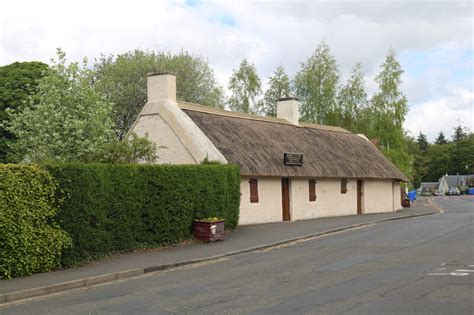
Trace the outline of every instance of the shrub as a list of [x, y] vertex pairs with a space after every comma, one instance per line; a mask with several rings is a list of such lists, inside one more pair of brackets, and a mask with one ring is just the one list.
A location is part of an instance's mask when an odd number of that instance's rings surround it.
[[55, 193], [57, 189], [57, 184], [48, 172], [31, 165], [0, 164], [0, 223], [0, 278], [8, 278], [27, 275], [37, 272], [43, 272], [59, 266], [62, 249], [70, 244], [70, 240], [66, 233], [60, 229], [53, 219], [57, 211], [57, 203], [55, 199]]
[[72, 236], [73, 246], [63, 252], [62, 261], [64, 265], [73, 265], [117, 251], [125, 251], [131, 249], [176, 243], [191, 236], [193, 218], [218, 217], [225, 219], [227, 227], [233, 228], [237, 225], [240, 200], [240, 179], [238, 166], [229, 165], [159, 165], [63, 164], [46, 166], [60, 184], [63, 191], [64, 203], [58, 214], [59, 225]]

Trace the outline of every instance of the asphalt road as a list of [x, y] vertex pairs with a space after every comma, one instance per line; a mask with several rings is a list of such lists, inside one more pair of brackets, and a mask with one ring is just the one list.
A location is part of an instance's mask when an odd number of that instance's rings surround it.
[[0, 314], [158, 314], [183, 313], [334, 314], [474, 314], [474, 197], [440, 197], [435, 201], [447, 211], [443, 214], [381, 223], [345, 232], [236, 256], [208, 263], [184, 267], [145, 275], [135, 278], [0, 307]]

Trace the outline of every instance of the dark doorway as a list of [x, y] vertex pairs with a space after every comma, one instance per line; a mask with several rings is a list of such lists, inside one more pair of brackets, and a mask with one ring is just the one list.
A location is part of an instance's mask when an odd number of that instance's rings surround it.
[[281, 179], [282, 193], [282, 215], [283, 221], [290, 221], [290, 192], [289, 188], [290, 182], [289, 178], [283, 178]]
[[363, 212], [362, 207], [362, 203], [363, 185], [363, 181], [359, 179], [357, 181], [357, 214], [362, 214]]

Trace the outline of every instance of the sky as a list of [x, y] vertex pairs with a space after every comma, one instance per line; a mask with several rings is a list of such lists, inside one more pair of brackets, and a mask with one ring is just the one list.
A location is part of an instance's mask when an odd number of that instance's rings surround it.
[[440, 130], [450, 137], [455, 126], [461, 124], [474, 132], [474, 43], [473, 26], [474, 10], [472, 1], [329, 1], [210, 1], [188, 0], [177, 1], [127, 0], [35, 1], [17, 0], [2, 2], [0, 13], [0, 66], [17, 61], [49, 61], [60, 47], [66, 52], [69, 60], [78, 61], [85, 57], [92, 61], [102, 54], [119, 54], [136, 48], [177, 52], [184, 50], [207, 58], [220, 84], [225, 87], [233, 70], [245, 57], [255, 65], [265, 87], [269, 77], [278, 66], [283, 65], [290, 76], [294, 76], [319, 43], [325, 39], [338, 62], [343, 84], [356, 62], [361, 62], [369, 95], [378, 90], [374, 79], [388, 50], [393, 47], [404, 71], [402, 90], [409, 101], [409, 110], [404, 126], [415, 138], [421, 130], [433, 142]]

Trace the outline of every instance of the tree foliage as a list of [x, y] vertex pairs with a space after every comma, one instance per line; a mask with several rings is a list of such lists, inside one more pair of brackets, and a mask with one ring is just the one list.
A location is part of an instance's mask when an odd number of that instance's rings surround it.
[[346, 84], [342, 86], [338, 94], [337, 99], [338, 125], [351, 131], [356, 132], [366, 133], [368, 124], [367, 110], [368, 104], [367, 94], [365, 90], [365, 85], [361, 63], [357, 63], [353, 68], [350, 76]]
[[408, 152], [403, 125], [408, 109], [407, 100], [401, 89], [402, 80], [401, 76], [404, 72], [396, 58], [394, 50], [389, 50], [384, 62], [381, 66], [380, 72], [375, 79], [379, 86], [378, 90], [372, 97], [370, 103], [370, 127], [367, 135], [371, 138], [377, 138], [380, 145], [381, 151], [410, 178], [412, 158]]
[[439, 144], [440, 145], [444, 144], [448, 144], [448, 142], [446, 138], [445, 137], [444, 133], [441, 130], [437, 137], [435, 141], [435, 144]]
[[218, 85], [214, 72], [210, 67], [207, 59], [183, 51], [178, 54], [150, 51], [144, 51], [138, 49], [114, 56], [102, 56], [94, 63], [94, 72], [97, 88], [113, 106], [113, 117], [119, 139], [123, 139], [146, 102], [147, 95], [146, 86], [146, 77], [149, 72], [170, 72], [177, 75], [177, 99], [217, 107], [223, 107], [224, 101], [224, 95], [222, 87]]
[[454, 133], [452, 137], [453, 141], [454, 142], [458, 142], [463, 140], [467, 138], [468, 133], [466, 128], [461, 125], [459, 125], [454, 128]]
[[[92, 84], [93, 73], [87, 66], [86, 59], [82, 64], [76, 63], [66, 63], [66, 54], [58, 49], [57, 60], [52, 60], [53, 64], [47, 74], [39, 82], [37, 92], [37, 105], [33, 107], [26, 107], [20, 112], [14, 113], [7, 129], [16, 135], [17, 141], [12, 143], [11, 147], [18, 158], [30, 161], [79, 161], [99, 150], [113, 138], [113, 125], [110, 116], [112, 104], [103, 98], [94, 88]], [[30, 103], [34, 98], [30, 96]]]
[[[451, 148], [450, 153], [449, 174], [474, 174], [474, 134], [472, 133], [468, 134], [467, 131], [465, 135], [459, 140], [453, 142]], [[456, 132], [454, 138], [457, 138]], [[456, 131], [458, 130], [456, 127]]]
[[60, 229], [55, 219], [61, 200], [55, 197], [58, 190], [58, 184], [50, 174], [34, 165], [8, 164], [0, 164], [0, 278], [7, 278], [25, 276], [37, 272], [45, 272], [60, 266], [61, 251], [72, 244], [68, 235]]
[[[418, 141], [413, 141], [415, 144], [415, 150], [410, 144], [410, 152], [415, 158], [413, 165], [414, 183], [414, 187], [419, 187], [420, 182], [431, 181], [436, 181], [445, 174], [474, 174], [474, 134], [469, 132], [467, 128], [459, 126], [454, 128], [453, 139], [462, 138], [461, 140], [455, 141], [448, 143], [445, 138], [443, 133], [440, 132], [434, 144], [426, 144], [427, 148], [423, 151], [420, 147]], [[460, 138], [461, 130], [463, 135]]]
[[434, 144], [430, 145], [425, 155], [418, 157], [424, 160], [426, 170], [422, 181], [431, 181], [429, 182], [437, 181], [445, 174], [449, 173], [450, 146], [445, 145], [440, 145]]
[[232, 94], [229, 100], [230, 108], [234, 111], [249, 113], [249, 112], [256, 113], [258, 110], [258, 99], [257, 99], [261, 92], [261, 81], [256, 70], [255, 66], [246, 59], [241, 61], [238, 69], [234, 69], [230, 79], [228, 87]]
[[[14, 63], [0, 67], [0, 121], [4, 123], [0, 125], [0, 163], [11, 162], [17, 162], [8, 156], [10, 151], [8, 144], [15, 140], [15, 135], [6, 130], [5, 126], [9, 124], [11, 115], [21, 110], [26, 106], [33, 106], [30, 102], [35, 103], [36, 99], [32, 97], [35, 93], [37, 88], [38, 80], [44, 76], [48, 68], [46, 64], [39, 62], [16, 62]], [[11, 113], [10, 115], [7, 110]]]
[[336, 103], [337, 89], [339, 81], [339, 72], [337, 63], [335, 59], [331, 54], [328, 44], [323, 40], [318, 46], [313, 54], [305, 62], [301, 64], [301, 69], [296, 75], [294, 81], [296, 95], [300, 101], [300, 109], [301, 119], [306, 122], [325, 124], [336, 124], [337, 120]]
[[132, 133], [121, 141], [117, 137], [87, 159], [91, 162], [98, 162], [115, 164], [122, 163], [131, 164], [140, 163], [144, 163], [148, 164], [153, 163], [158, 159], [157, 153], [157, 146], [146, 137], [139, 137], [136, 133]]
[[419, 148], [419, 149], [423, 154], [428, 149], [428, 145], [429, 145], [427, 140], [426, 135], [425, 135], [421, 132], [420, 132], [417, 139], [417, 144]]
[[277, 111], [277, 103], [278, 99], [285, 97], [290, 97], [291, 91], [290, 80], [283, 67], [280, 65], [269, 79], [269, 87], [266, 91], [262, 102], [260, 107], [259, 112], [260, 113], [267, 116], [276, 117]]

